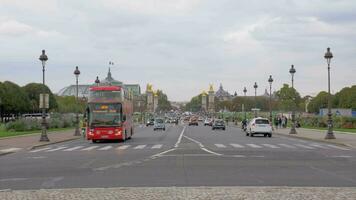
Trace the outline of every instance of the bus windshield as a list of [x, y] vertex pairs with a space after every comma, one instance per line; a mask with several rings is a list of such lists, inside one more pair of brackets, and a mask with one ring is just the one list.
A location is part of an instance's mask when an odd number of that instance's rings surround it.
[[118, 104], [90, 104], [89, 107], [90, 112], [89, 117], [89, 122], [90, 126], [114, 126], [114, 125], [118, 126], [121, 122], [122, 111], [122, 107], [120, 103], [116, 103]]

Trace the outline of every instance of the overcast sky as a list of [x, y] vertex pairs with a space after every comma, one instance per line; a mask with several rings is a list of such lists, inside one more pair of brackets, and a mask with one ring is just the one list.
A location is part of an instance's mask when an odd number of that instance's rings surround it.
[[102, 79], [106, 76], [109, 61], [115, 62], [112, 73], [115, 78], [126, 83], [139, 83], [144, 91], [147, 83], [152, 83], [154, 88], [164, 90], [171, 101], [186, 101], [208, 87], [212, 82], [216, 90], [221, 82], [230, 93], [242, 94], [243, 86], [247, 87], [248, 95], [253, 95], [253, 85], [255, 81], [259, 84], [258, 93], [262, 94], [268, 86], [267, 80], [270, 74], [274, 77], [273, 89], [277, 90], [285, 83], [290, 83], [289, 67], [293, 63], [296, 69], [295, 86], [302, 95], [314, 95], [321, 90], [327, 90], [327, 71], [326, 62], [323, 56], [328, 46], [334, 55], [332, 62], [332, 91], [337, 91], [342, 88], [356, 83], [356, 0], [275, 0], [271, 1], [243, 0], [74, 0], [0, 0], [0, 81], [8, 80], [24, 85], [30, 82], [42, 82], [41, 64], [38, 58], [44, 48], [49, 58], [46, 69], [47, 83], [54, 93], [65, 87], [76, 82], [73, 72], [77, 64], [81, 70], [80, 83], [93, 83], [97, 75]]

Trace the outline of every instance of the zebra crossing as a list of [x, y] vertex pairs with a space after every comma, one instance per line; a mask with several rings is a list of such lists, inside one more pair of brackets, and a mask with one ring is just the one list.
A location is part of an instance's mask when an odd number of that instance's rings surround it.
[[348, 151], [352, 149], [348, 148], [335, 145], [329, 144], [319, 144], [315, 143], [307, 144], [297, 144], [299, 143], [293, 144], [286, 144], [280, 143], [282, 144], [253, 144], [249, 143], [245, 144], [238, 144], [234, 143], [226, 144], [222, 144], [218, 143], [220, 144], [214, 144], [215, 147], [220, 149], [229, 148], [244, 149], [242, 148], [248, 149], [246, 148], [259, 149], [267, 148], [272, 149], [283, 149], [281, 148], [288, 149], [302, 149], [307, 150], [326, 149], [335, 149], [339, 150]]
[[85, 146], [81, 145], [75, 146], [68, 147], [70, 146], [58, 146], [48, 147], [36, 149], [29, 151], [29, 153], [46, 152], [59, 152], [57, 151], [65, 152], [82, 151], [80, 152], [97, 151], [117, 150], [125, 150], [130, 149], [134, 150], [155, 149], [160, 149], [165, 145], [161, 144], [146, 145], [144, 144], [140, 144], [136, 145], [119, 145], [121, 146], [108, 145], [98, 146], [100, 145], [90, 146]]

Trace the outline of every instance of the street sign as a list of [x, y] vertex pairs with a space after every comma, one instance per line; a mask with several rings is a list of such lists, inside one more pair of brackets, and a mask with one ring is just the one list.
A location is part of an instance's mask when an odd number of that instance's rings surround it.
[[44, 108], [47, 109], [49, 108], [49, 94], [40, 94], [39, 104], [39, 108], [42, 109]]

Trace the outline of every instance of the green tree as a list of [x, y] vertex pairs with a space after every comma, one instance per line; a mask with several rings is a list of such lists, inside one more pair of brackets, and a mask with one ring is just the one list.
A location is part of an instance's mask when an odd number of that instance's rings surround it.
[[12, 114], [17, 116], [22, 113], [28, 112], [28, 111], [30, 107], [30, 102], [26, 94], [22, 89], [21, 87], [16, 84], [9, 81], [5, 81], [4, 83], [0, 83], [0, 92], [2, 116], [0, 117], [6, 116], [10, 116], [8, 115]]
[[170, 101], [168, 99], [167, 95], [162, 92], [164, 91], [160, 90], [157, 90], [158, 100], [157, 110], [160, 111], [168, 111], [172, 109], [172, 107]]
[[333, 103], [335, 107], [342, 108], [349, 108], [356, 109], [356, 85], [352, 85], [354, 86], [344, 88], [337, 93], [335, 94]]
[[57, 108], [58, 106], [56, 99], [50, 89], [42, 84], [38, 83], [30, 83], [22, 87], [22, 88], [26, 94], [29, 99], [30, 106], [30, 110], [33, 112], [40, 112], [39, 103], [39, 98], [41, 93], [48, 93], [49, 95], [49, 109], [52, 110]]
[[286, 84], [283, 84], [283, 86], [280, 90], [276, 92], [276, 94], [278, 98], [279, 103], [278, 104], [279, 109], [282, 110], [286, 111], [290, 110], [294, 108], [298, 108], [301, 101], [301, 97], [299, 93], [295, 90], [296, 89], [288, 86], [290, 85]]
[[319, 113], [320, 108], [327, 108], [328, 104], [328, 93], [324, 91], [321, 91], [316, 97], [312, 98], [309, 104], [308, 105], [308, 111], [312, 113]]
[[58, 104], [57, 108], [55, 110], [56, 112], [63, 113], [77, 113], [75, 112], [83, 113], [86, 107], [86, 101], [82, 101], [80, 98], [77, 102], [76, 97], [72, 96], [55, 96], [56, 101]]
[[202, 106], [202, 96], [200, 93], [200, 95], [193, 97], [190, 102], [186, 104], [185, 109], [185, 111], [197, 112], [201, 110]]

